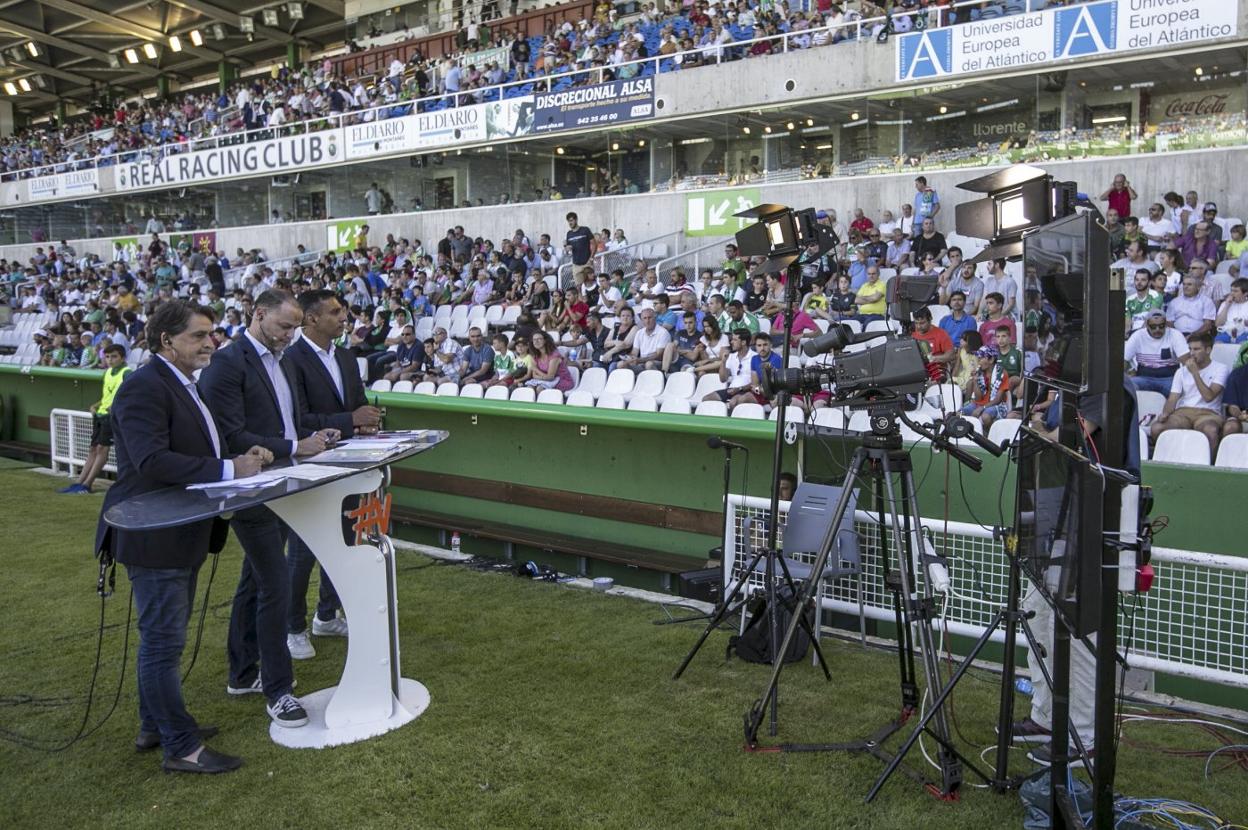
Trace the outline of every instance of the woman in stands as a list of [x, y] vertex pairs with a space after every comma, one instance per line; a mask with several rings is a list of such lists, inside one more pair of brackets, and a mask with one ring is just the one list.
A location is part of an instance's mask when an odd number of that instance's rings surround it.
[[[558, 329], [561, 323], [566, 324], [566, 319], [568, 303], [564, 294], [560, 292], [541, 292], [535, 282], [535, 292], [533, 296], [535, 301], [543, 293], [552, 298], [547, 311], [538, 317], [539, 326], [543, 329]], [[532, 308], [536, 312], [538, 308], [535, 303]]]
[[571, 391], [574, 381], [568, 369], [567, 362], [557, 348], [552, 338], [544, 332], [538, 331], [533, 334], [533, 364], [531, 378], [525, 382], [526, 386], [542, 389], [554, 388], [564, 392]]
[[728, 345], [728, 338], [722, 333], [718, 321], [712, 316], [708, 314], [703, 318], [702, 358], [693, 364], [694, 372], [699, 376], [713, 372], [718, 373], [723, 357], [727, 355]]

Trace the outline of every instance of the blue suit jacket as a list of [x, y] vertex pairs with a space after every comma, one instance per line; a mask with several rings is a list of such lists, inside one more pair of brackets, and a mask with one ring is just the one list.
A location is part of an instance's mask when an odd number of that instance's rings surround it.
[[[277, 460], [291, 456], [291, 443], [283, 437], [284, 430], [276, 392], [256, 349], [244, 335], [215, 354], [209, 366], [202, 371], [197, 388], [216, 420], [228, 455], [243, 454], [253, 446], [261, 446], [271, 451]], [[294, 407], [293, 417], [298, 438], [304, 438], [314, 431], [299, 424], [301, 404], [288, 361], [284, 359], [278, 364], [285, 373], [291, 390]]]
[[335, 347], [334, 356], [342, 377], [344, 399], [340, 399], [332, 377], [306, 338], [301, 338], [287, 349], [282, 361], [289, 364], [297, 395], [304, 405], [299, 415], [299, 425], [314, 430], [329, 428], [339, 429], [343, 438], [351, 438], [354, 433], [351, 412], [368, 403], [356, 359], [350, 351]]
[[131, 374], [120, 387], [110, 410], [114, 433], [118, 471], [117, 480], [106, 493], [97, 530], [95, 551], [110, 550], [118, 562], [157, 568], [198, 567], [210, 549], [219, 550], [224, 542], [223, 524], [213, 539], [214, 519], [169, 529], [152, 531], [119, 531], [103, 522], [103, 511], [133, 496], [173, 486], [218, 481], [223, 474], [223, 462], [216, 457], [208, 428], [200, 408], [163, 360], [155, 358]]

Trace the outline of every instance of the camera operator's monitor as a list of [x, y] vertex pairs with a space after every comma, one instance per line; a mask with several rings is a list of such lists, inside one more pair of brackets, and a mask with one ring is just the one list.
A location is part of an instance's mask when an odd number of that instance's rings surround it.
[[1037, 327], [1041, 352], [1038, 367], [1029, 373], [1036, 381], [1076, 393], [1101, 393], [1107, 389], [1107, 356], [1111, 353], [1107, 330], [1109, 309], [1109, 235], [1091, 213], [1078, 213], [1052, 223], [1024, 238], [1024, 318], [1026, 325]]
[[1105, 483], [1085, 457], [1024, 427], [1019, 434], [1016, 532], [1018, 561], [1034, 586], [1044, 594], [1075, 637], [1095, 633], [1099, 623], [1102, 516], [1101, 489]]

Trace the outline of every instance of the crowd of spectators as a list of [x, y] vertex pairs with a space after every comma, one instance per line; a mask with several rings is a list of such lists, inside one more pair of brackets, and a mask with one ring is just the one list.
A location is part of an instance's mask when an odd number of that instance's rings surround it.
[[[137, 155], [175, 152], [201, 139], [216, 139], [255, 129], [252, 138], [281, 133], [301, 121], [314, 130], [319, 120], [360, 111], [356, 118], [366, 121], [409, 114], [413, 108], [435, 109], [497, 98], [498, 92], [484, 93], [489, 86], [562, 75], [553, 88], [654, 73], [654, 65], [638, 62], [649, 57], [663, 58], [658, 71], [671, 71], [726, 60], [764, 56], [776, 51], [811, 48], [859, 38], [882, 40], [890, 33], [1027, 11], [1023, 0], [988, 0], [954, 9], [948, 0], [896, 0], [877, 4], [866, 0], [818, 0], [814, 3], [692, 0], [666, 16], [644, 3], [639, 14], [622, 16], [607, 2], [597, 4], [592, 18], [552, 28], [539, 37], [527, 37], [502, 23], [469, 21], [459, 32], [460, 53], [430, 59], [415, 48], [406, 62], [396, 59], [383, 71], [349, 78], [336, 71], [334, 59], [326, 58], [297, 68], [275, 64], [269, 74], [238, 80], [221, 90], [199, 89], [164, 98], [141, 99], [98, 107], [89, 114], [68, 121], [23, 129], [0, 140], [0, 180], [44, 175], [87, 166], [133, 160]], [[505, 47], [509, 61], [473, 59], [474, 54]], [[529, 94], [532, 85], [513, 87], [507, 94]], [[1067, 0], [1049, 0], [1048, 5], [1059, 5]]]
[[[106, 261], [78, 254], [66, 243], [40, 250], [28, 263], [0, 263], [16, 315], [39, 312], [56, 320], [36, 333], [41, 364], [95, 368], [108, 345], [143, 350], [143, 319], [158, 303], [178, 295], [209, 305], [219, 323], [213, 337], [222, 345], [246, 329], [254, 297], [267, 288], [336, 290], [352, 312], [338, 344], [366, 361], [368, 381], [378, 381], [574, 390], [582, 373], [594, 369], [692, 375], [690, 402], [722, 401], [728, 411], [744, 403], [771, 407], [759, 383], [764, 362], [780, 368], [786, 291], [782, 277], [753, 275], [753, 263], [728, 242], [718, 265], [691, 274], [676, 266], [661, 275], [645, 260], [596, 274], [593, 255], [628, 247], [624, 229], [591, 229], [570, 212], [563, 234], [529, 234], [521, 229], [498, 243], [452, 228], [436, 243], [396, 237], [372, 240], [365, 225], [350, 252], [271, 264], [260, 251], [226, 253], [171, 248], [155, 233], [143, 251]], [[804, 264], [790, 336], [794, 347], [838, 322], [866, 330], [886, 328], [885, 283], [917, 274], [937, 277], [937, 295], [913, 319], [932, 383], [957, 386], [963, 412], [987, 428], [998, 419], [1053, 418], [1052, 400], [1023, 401], [1022, 374], [1043, 361], [1059, 318], [1017, 268], [1003, 259], [972, 266], [971, 255], [937, 229], [949, 224], [938, 194], [919, 176], [911, 202], [873, 216], [856, 207], [843, 223], [833, 208], [816, 213], [843, 240], [837, 249]], [[1101, 196], [1116, 262], [1135, 286], [1126, 304], [1128, 372], [1138, 390], [1166, 396], [1147, 424], [1153, 438], [1172, 428], [1199, 430], [1215, 452], [1220, 438], [1248, 424], [1248, 370], [1232, 373], [1248, 352], [1248, 280], [1238, 276], [1248, 259], [1244, 225], [1218, 222], [1218, 207], [1189, 191], [1145, 206], [1124, 176], [1118, 176]], [[828, 405], [825, 393], [795, 404], [806, 412]], [[570, 262], [571, 281], [560, 286], [558, 274]]]

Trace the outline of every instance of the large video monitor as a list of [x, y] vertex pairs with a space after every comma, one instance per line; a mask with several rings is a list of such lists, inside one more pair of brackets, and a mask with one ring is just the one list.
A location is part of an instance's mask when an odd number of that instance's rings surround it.
[[1026, 320], [1040, 323], [1042, 351], [1039, 366], [1029, 374], [1035, 381], [1076, 393], [1104, 393], [1108, 385], [1105, 355], [1109, 354], [1108, 321], [1109, 242], [1107, 233], [1095, 216], [1089, 213], [1078, 213], [1054, 222], [1024, 238], [1024, 301]]
[[1102, 497], [1105, 481], [1084, 455], [1061, 443], [1049, 440], [1025, 428], [1020, 433], [1017, 449], [1018, 479], [1016, 530], [1018, 561], [1034, 585], [1043, 592], [1074, 636], [1082, 636], [1095, 632], [1099, 628], [1103, 516]]

